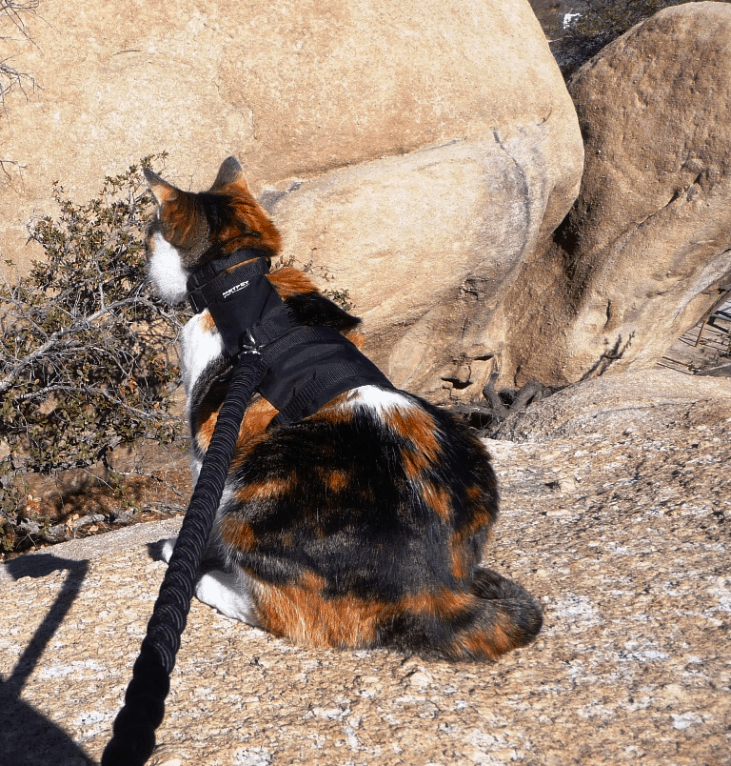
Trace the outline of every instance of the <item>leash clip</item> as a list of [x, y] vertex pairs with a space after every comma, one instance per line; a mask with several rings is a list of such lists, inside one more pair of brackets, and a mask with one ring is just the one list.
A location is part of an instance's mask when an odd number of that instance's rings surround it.
[[261, 355], [260, 349], [262, 348], [261, 344], [258, 344], [250, 329], [248, 329], [244, 332], [246, 337], [240, 345], [240, 353], [256, 355]]

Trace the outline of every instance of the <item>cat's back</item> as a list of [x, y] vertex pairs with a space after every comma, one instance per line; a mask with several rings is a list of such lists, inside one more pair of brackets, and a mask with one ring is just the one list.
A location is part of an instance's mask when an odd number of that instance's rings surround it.
[[282, 427], [272, 427], [253, 438], [234, 466], [228, 502], [223, 507], [222, 533], [238, 564], [268, 579], [278, 576], [266, 566], [273, 561], [281, 575], [284, 560], [289, 577], [295, 579], [303, 566], [346, 591], [363, 595], [409, 593], [430, 583], [455, 582], [471, 577], [488, 530], [497, 515], [497, 483], [485, 447], [449, 414], [408, 393], [365, 386], [341, 395], [307, 419]]

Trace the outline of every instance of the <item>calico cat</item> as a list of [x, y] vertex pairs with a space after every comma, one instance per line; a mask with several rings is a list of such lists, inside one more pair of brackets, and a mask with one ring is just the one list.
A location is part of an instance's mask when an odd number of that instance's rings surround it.
[[[207, 554], [209, 561], [195, 589], [198, 598], [224, 614], [306, 645], [355, 648], [389, 645], [403, 650], [455, 659], [491, 659], [530, 642], [542, 628], [541, 607], [521, 586], [478, 564], [499, 508], [496, 480], [485, 446], [448, 413], [409, 393], [392, 388], [369, 382], [338, 394], [313, 413], [292, 422], [277, 422], [278, 410], [259, 393], [252, 397], [242, 424]], [[280, 251], [280, 234], [248, 189], [237, 159], [225, 160], [210, 191], [197, 194], [179, 190], [152, 172], [145, 173], [158, 207], [147, 238], [149, 275], [160, 296], [174, 304], [188, 297], [190, 276], [210, 261], [248, 250], [270, 262]], [[186, 325], [182, 334], [182, 370], [192, 442], [192, 473], [197, 476], [227, 389], [233, 363], [208, 309], [202, 309]], [[362, 343], [357, 320], [321, 294], [305, 274], [287, 266], [266, 274], [294, 324], [333, 328], [358, 346]], [[175, 539], [166, 542], [164, 556], [168, 561]], [[228, 268], [234, 275], [249, 262]]]

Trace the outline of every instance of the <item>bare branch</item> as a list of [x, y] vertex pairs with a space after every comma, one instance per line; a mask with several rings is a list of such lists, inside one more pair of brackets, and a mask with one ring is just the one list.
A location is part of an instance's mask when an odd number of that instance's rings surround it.
[[92, 465], [118, 444], [130, 444], [143, 435], [169, 441], [176, 432], [166, 413], [168, 397], [179, 372], [167, 362], [169, 344], [178, 336], [182, 324], [177, 316], [145, 291], [144, 212], [150, 203], [137, 165], [124, 174], [106, 179], [99, 197], [81, 205], [64, 198], [61, 186], [54, 193], [59, 209], [58, 219], [43, 218], [33, 222], [29, 236], [45, 249], [45, 258], [36, 262], [30, 274], [12, 283], [0, 281], [0, 450], [0, 502], [9, 489], [8, 478], [26, 471], [45, 472]]
[[0, 395], [4, 394], [13, 384], [26, 367], [32, 364], [40, 358], [46, 356], [67, 336], [77, 334], [87, 330], [98, 320], [124, 307], [140, 303], [136, 299], [130, 298], [107, 305], [89, 317], [83, 317], [68, 327], [63, 327], [48, 338], [46, 342], [22, 359], [18, 360], [11, 372], [0, 381]]
[[[26, 25], [23, 16], [27, 14], [35, 15], [36, 11], [40, 4], [40, 0], [0, 0], [0, 15], [10, 19], [16, 29], [24, 37], [29, 40], [31, 39], [28, 33]], [[7, 36], [0, 35], [0, 39], [7, 39]]]

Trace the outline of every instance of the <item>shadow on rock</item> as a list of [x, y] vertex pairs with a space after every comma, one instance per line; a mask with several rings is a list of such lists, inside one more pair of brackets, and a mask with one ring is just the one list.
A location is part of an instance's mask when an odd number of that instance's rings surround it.
[[0, 763], [15, 766], [83, 766], [94, 762], [66, 733], [39, 711], [20, 698], [22, 690], [53, 635], [63, 621], [71, 605], [77, 596], [88, 569], [88, 562], [63, 559], [52, 555], [41, 554], [14, 559], [5, 566], [15, 580], [25, 577], [43, 577], [60, 570], [67, 570], [68, 574], [61, 590], [9, 677], [0, 681]]

